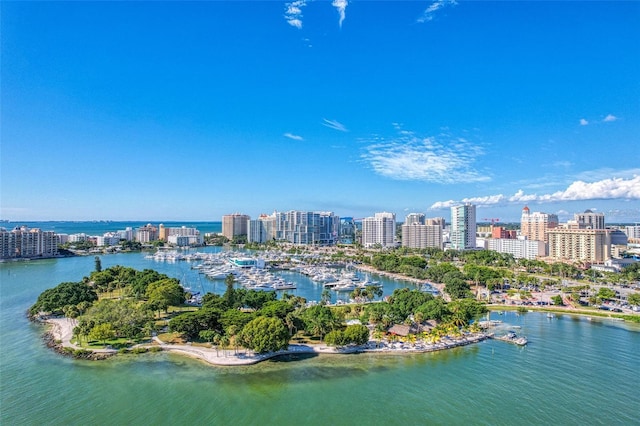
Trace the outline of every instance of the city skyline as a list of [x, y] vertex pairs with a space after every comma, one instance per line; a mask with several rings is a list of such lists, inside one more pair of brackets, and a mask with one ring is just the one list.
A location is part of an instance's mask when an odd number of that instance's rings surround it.
[[503, 222], [519, 222], [523, 207], [557, 215], [562, 222], [587, 209], [605, 213], [607, 223], [640, 222], [640, 162], [635, 150], [640, 132], [640, 35], [638, 2], [363, 2], [336, 0], [329, 2], [208, 2], [182, 3], [4, 2], [2, 8], [2, 48], [0, 220], [66, 220], [219, 221], [223, 215], [238, 212], [255, 217], [278, 210], [331, 211], [341, 217], [365, 218], [386, 210], [401, 218], [413, 212], [449, 219], [451, 205], [476, 204], [478, 222], [497, 217]]

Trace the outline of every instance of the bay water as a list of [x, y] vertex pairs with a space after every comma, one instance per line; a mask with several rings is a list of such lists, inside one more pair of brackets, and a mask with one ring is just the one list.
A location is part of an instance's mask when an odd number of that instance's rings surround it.
[[[372, 354], [289, 357], [241, 367], [216, 367], [181, 355], [162, 353], [118, 356], [104, 361], [82, 361], [64, 357], [47, 348], [41, 339], [46, 327], [29, 322], [24, 313], [42, 291], [65, 281], [78, 281], [94, 269], [94, 256], [0, 264], [0, 425], [243, 424], [388, 424], [583, 425], [640, 425], [640, 326], [612, 320], [558, 315], [550, 319], [543, 313], [494, 313], [490, 316], [514, 327], [531, 342], [525, 348], [494, 340], [435, 353], [382, 355]], [[103, 268], [118, 264], [139, 269], [151, 268], [188, 282], [192, 287], [199, 282], [206, 291], [224, 291], [184, 263], [162, 263], [146, 260], [143, 253], [101, 255]], [[299, 283], [298, 294], [313, 299], [322, 290], [305, 279], [291, 275]], [[385, 293], [410, 284], [373, 277], [384, 281]]]

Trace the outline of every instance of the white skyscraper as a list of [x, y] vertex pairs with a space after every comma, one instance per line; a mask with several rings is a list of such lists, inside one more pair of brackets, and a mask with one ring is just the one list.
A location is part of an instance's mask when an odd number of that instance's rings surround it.
[[393, 247], [395, 244], [395, 229], [396, 225], [395, 218], [395, 214], [386, 212], [377, 213], [372, 217], [365, 218], [362, 222], [362, 245], [365, 247], [372, 247], [379, 243], [383, 247]]
[[464, 205], [451, 207], [451, 244], [452, 248], [457, 250], [476, 249], [476, 206], [468, 203]]

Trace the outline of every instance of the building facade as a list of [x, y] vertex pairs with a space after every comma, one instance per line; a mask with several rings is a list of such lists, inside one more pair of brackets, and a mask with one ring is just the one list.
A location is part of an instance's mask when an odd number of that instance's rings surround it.
[[32, 258], [41, 257], [53, 257], [59, 254], [58, 249], [59, 241], [57, 236], [54, 231], [43, 231], [37, 228], [30, 228], [24, 226], [17, 227], [10, 231], [4, 228], [0, 228], [0, 259]]
[[451, 243], [451, 247], [456, 250], [461, 250], [476, 249], [476, 206], [468, 203], [463, 205], [451, 207], [451, 231], [450, 235]]
[[521, 229], [520, 234], [530, 240], [545, 241], [543, 242], [548, 243], [548, 231], [557, 228], [559, 223], [557, 215], [538, 212], [531, 213], [528, 207], [526, 205], [523, 209], [521, 219]]
[[295, 244], [301, 244], [306, 245], [310, 244], [331, 245], [335, 244], [338, 239], [338, 232], [340, 219], [332, 212], [320, 212], [298, 211], [293, 210], [285, 212], [275, 212], [275, 238], [280, 241], [286, 241]]
[[442, 249], [443, 245], [443, 228], [439, 225], [425, 225], [417, 223], [408, 224], [406, 223], [402, 225], [402, 247], [415, 248], [419, 249], [432, 247]]
[[514, 256], [514, 258], [518, 259], [525, 258], [523, 259], [535, 260], [536, 258], [545, 256], [546, 250], [546, 246], [543, 241], [531, 240], [522, 237], [518, 239], [513, 239], [493, 238], [487, 240], [488, 249], [501, 253], [510, 254]]
[[232, 240], [237, 236], [247, 236], [248, 228], [248, 221], [250, 220], [250, 216], [243, 214], [237, 213], [226, 215], [222, 216], [222, 233], [227, 239]]
[[587, 210], [583, 213], [574, 214], [574, 222], [577, 229], [605, 229], [605, 217], [604, 213], [595, 213], [591, 210]]
[[275, 239], [276, 233], [275, 231], [276, 215], [267, 215], [263, 214], [257, 219], [248, 221], [247, 237], [247, 241], [251, 243], [258, 243], [262, 244]]
[[153, 241], [157, 241], [159, 236], [158, 228], [150, 224], [148, 224], [142, 227], [141, 227], [136, 230], [136, 240], [141, 243], [148, 243]]
[[395, 214], [386, 212], [380, 212], [382, 213], [377, 213], [372, 217], [364, 218], [362, 221], [362, 243], [363, 247], [370, 248], [379, 244], [382, 248], [389, 248], [395, 246], [395, 229], [396, 227]]
[[558, 228], [548, 231], [548, 256], [555, 260], [576, 262], [576, 261], [592, 263], [603, 263], [611, 257], [611, 245], [610, 232], [605, 229], [579, 229]]

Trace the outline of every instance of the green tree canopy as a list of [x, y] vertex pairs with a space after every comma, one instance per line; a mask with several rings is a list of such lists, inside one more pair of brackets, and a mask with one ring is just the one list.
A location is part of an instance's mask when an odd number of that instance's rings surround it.
[[280, 319], [273, 317], [258, 316], [243, 327], [240, 337], [240, 340], [244, 346], [258, 353], [272, 352], [288, 348], [290, 336], [286, 326]]
[[40, 294], [35, 304], [30, 308], [30, 312], [33, 316], [39, 312], [47, 312], [60, 314], [63, 313], [63, 308], [68, 305], [76, 305], [82, 302], [93, 302], [98, 299], [97, 293], [84, 282], [64, 282], [53, 288], [46, 290]]

